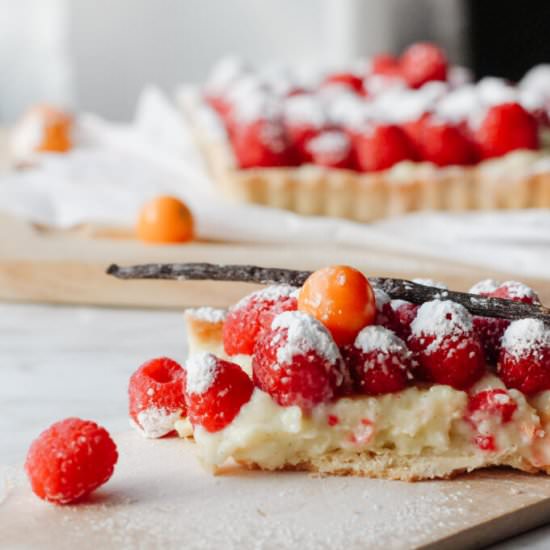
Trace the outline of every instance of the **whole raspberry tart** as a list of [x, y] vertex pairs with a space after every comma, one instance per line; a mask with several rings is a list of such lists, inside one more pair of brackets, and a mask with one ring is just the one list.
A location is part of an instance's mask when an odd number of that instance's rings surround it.
[[186, 87], [179, 98], [216, 185], [231, 199], [289, 209], [303, 214], [340, 216], [365, 222], [416, 210], [453, 210], [550, 207], [550, 153], [542, 146], [547, 140], [550, 105], [550, 79], [539, 77], [544, 66], [536, 67], [515, 85], [499, 78], [485, 78], [474, 84], [463, 67], [450, 66], [444, 51], [432, 43], [417, 43], [406, 49], [398, 59], [382, 54], [337, 71], [302, 74], [296, 70], [254, 69], [233, 58], [222, 60], [199, 90]]
[[[444, 478], [482, 468], [506, 466], [532, 473], [550, 473], [550, 328], [545, 324], [550, 316], [531, 289], [520, 283], [482, 281], [469, 293], [456, 293], [433, 281], [421, 279], [416, 282], [370, 279], [349, 266], [332, 266], [295, 278], [295, 285], [271, 285], [244, 298], [228, 311], [203, 309], [185, 311], [190, 358], [182, 365], [187, 374], [183, 381], [186, 411], [173, 424], [181, 437], [193, 436], [201, 461], [216, 472], [231, 460], [247, 467], [267, 470], [296, 469], [328, 474], [355, 475], [407, 480]], [[507, 324], [494, 349], [490, 348], [476, 319], [495, 320], [497, 315]], [[261, 268], [249, 267], [256, 280], [267, 280]], [[396, 313], [405, 306], [406, 315]]]

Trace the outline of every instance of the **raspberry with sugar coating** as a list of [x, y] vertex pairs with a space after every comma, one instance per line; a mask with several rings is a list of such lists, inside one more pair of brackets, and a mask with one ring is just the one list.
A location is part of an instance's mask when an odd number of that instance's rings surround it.
[[131, 375], [128, 389], [130, 417], [146, 437], [153, 438], [163, 437], [174, 430], [174, 425], [177, 420], [186, 416], [186, 406], [183, 393], [185, 385], [185, 372], [179, 364], [171, 359], [164, 357], [153, 359], [145, 363]]
[[41, 499], [57, 504], [66, 504], [78, 501], [109, 480], [114, 470], [118, 457], [116, 446], [107, 431], [94, 422], [75, 418], [69, 418], [55, 423], [43, 432], [39, 436], [31, 445], [26, 458], [25, 469], [33, 491]]

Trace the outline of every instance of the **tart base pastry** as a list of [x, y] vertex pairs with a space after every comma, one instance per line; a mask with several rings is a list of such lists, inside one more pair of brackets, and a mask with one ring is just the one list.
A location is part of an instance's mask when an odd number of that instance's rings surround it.
[[542, 151], [515, 151], [497, 159], [485, 161], [473, 167], [454, 167], [439, 168], [430, 163], [401, 162], [388, 170], [364, 175], [354, 171], [308, 165], [292, 168], [239, 169], [225, 132], [212, 109], [205, 103], [198, 93], [187, 90], [179, 95], [180, 104], [190, 124], [209, 171], [220, 190], [227, 198], [242, 203], [251, 203], [290, 210], [305, 215], [325, 215], [366, 222], [423, 210], [446, 210], [451, 211], [530, 208], [550, 208], [550, 155]]
[[[482, 457], [476, 457], [469, 455], [450, 457], [443, 457], [434, 453], [427, 453], [422, 456], [401, 456], [390, 450], [376, 453], [365, 451], [355, 453], [338, 450], [318, 457], [313, 457], [308, 460], [295, 465], [286, 465], [280, 470], [293, 471], [305, 471], [322, 475], [357, 476], [414, 482], [431, 479], [449, 479], [481, 468], [498, 467], [509, 467], [529, 473], [538, 473], [538, 469], [532, 466], [525, 460], [513, 455], [503, 455], [489, 461]], [[248, 468], [262, 470], [266, 468], [257, 464], [238, 461], [240, 465]]]

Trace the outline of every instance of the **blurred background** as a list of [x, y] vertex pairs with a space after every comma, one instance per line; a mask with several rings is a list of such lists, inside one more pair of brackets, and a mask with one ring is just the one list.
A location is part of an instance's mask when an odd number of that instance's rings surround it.
[[[158, 2], [150, 0], [0, 0], [0, 69], [2, 76], [0, 91], [0, 123], [10, 123], [32, 103], [45, 101], [79, 110], [91, 111], [115, 120], [131, 117], [139, 93], [146, 84], [153, 82], [169, 93], [182, 81], [201, 82], [217, 59], [231, 51], [255, 63], [270, 61], [291, 62], [298, 65], [347, 62], [361, 55], [385, 51], [398, 53], [407, 45], [419, 39], [435, 41], [446, 48], [451, 62], [463, 64], [468, 62], [467, 3], [460, 0], [226, 0], [165, 0]], [[498, 3], [490, 0], [480, 3], [488, 8]]]

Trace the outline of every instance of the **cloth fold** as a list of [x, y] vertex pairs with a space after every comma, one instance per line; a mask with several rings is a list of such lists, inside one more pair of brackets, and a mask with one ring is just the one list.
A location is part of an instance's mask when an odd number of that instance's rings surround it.
[[178, 195], [189, 204], [197, 219], [197, 233], [200, 238], [239, 242], [300, 243], [362, 247], [374, 246], [394, 252], [415, 253], [485, 268], [550, 279], [550, 210], [534, 210], [454, 213], [446, 212], [420, 212], [367, 225], [333, 218], [305, 217], [290, 212], [259, 206], [230, 203], [216, 193], [190, 131], [178, 109], [157, 88], [149, 87], [141, 95], [133, 122], [129, 124], [113, 124], [91, 114], [80, 115], [77, 123], [78, 147], [66, 155], [40, 155], [38, 167], [32, 169], [4, 174], [0, 179], [0, 210], [15, 214], [29, 220], [63, 228], [87, 222], [124, 226], [133, 225], [140, 207], [145, 201], [159, 194]]

